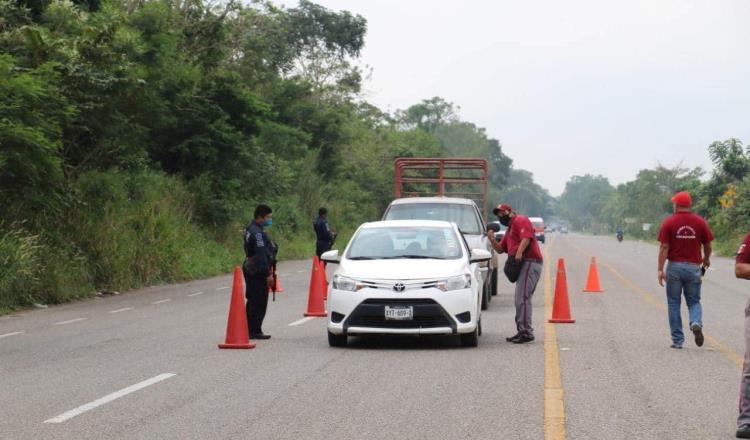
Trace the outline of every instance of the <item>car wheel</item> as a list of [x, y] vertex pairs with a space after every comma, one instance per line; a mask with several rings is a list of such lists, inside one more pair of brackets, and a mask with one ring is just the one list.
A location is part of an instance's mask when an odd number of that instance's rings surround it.
[[489, 302], [488, 297], [486, 286], [483, 286], [482, 290], [481, 309], [482, 310], [487, 310]]
[[465, 347], [477, 347], [479, 339], [479, 325], [477, 325], [473, 332], [464, 334], [460, 334], [461, 345]]
[[491, 281], [491, 287], [490, 291], [492, 296], [497, 296], [498, 292], [498, 270], [497, 268], [492, 272]]
[[481, 318], [478, 322], [478, 336], [481, 336], [482, 334], [482, 327]]
[[348, 338], [345, 334], [339, 334], [341, 335], [334, 334], [329, 331], [328, 334], [328, 338], [329, 346], [334, 347], [346, 347]]

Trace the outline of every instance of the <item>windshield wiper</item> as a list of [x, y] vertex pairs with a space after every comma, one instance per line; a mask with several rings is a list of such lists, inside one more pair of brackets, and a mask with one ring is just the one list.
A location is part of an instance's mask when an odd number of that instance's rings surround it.
[[375, 259], [375, 257], [361, 256], [356, 256], [358, 257], [353, 257], [347, 258], [350, 260], [371, 260]]
[[390, 259], [396, 259], [400, 258], [409, 259], [436, 259], [443, 260], [446, 258], [441, 257], [422, 255], [398, 255], [400, 256], [388, 257]]

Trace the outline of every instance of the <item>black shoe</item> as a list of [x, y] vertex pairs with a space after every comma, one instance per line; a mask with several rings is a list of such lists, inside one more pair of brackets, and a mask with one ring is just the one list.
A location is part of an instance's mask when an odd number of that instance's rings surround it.
[[736, 438], [750, 438], [750, 425], [746, 424], [742, 424], [744, 425], [739, 426], [736, 432]]
[[517, 344], [522, 344], [534, 341], [535, 339], [533, 335], [521, 335], [516, 339], [510, 342]]
[[506, 337], [506, 341], [511, 342], [513, 342], [522, 336], [521, 333], [518, 333], [510, 337]]
[[261, 333], [257, 334], [252, 334], [250, 335], [250, 339], [259, 340], [266, 340], [271, 338], [271, 335], [263, 334], [264, 333]]
[[696, 346], [701, 347], [704, 343], [704, 335], [703, 335], [701, 326], [697, 324], [692, 324], [691, 329], [694, 335]]

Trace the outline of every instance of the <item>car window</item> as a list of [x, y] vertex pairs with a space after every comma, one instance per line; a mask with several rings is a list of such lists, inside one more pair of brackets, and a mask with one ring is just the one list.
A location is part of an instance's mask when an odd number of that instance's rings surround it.
[[413, 203], [411, 204], [404, 204], [392, 205], [386, 214], [384, 220], [438, 220], [442, 221], [455, 222], [464, 234], [478, 235], [483, 233], [480, 219], [473, 205], [467, 204], [443, 203]]
[[452, 228], [440, 227], [380, 227], [362, 229], [353, 237], [345, 258], [354, 260], [406, 258], [423, 259], [459, 259], [462, 255], [459, 239]]

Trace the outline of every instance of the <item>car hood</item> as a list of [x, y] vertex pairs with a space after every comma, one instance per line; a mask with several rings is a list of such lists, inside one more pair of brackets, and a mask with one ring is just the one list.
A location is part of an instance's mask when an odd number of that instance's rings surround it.
[[462, 258], [455, 260], [415, 259], [373, 260], [357, 261], [347, 260], [343, 261], [336, 273], [340, 275], [363, 280], [383, 280], [436, 279], [467, 273], [466, 261]]

